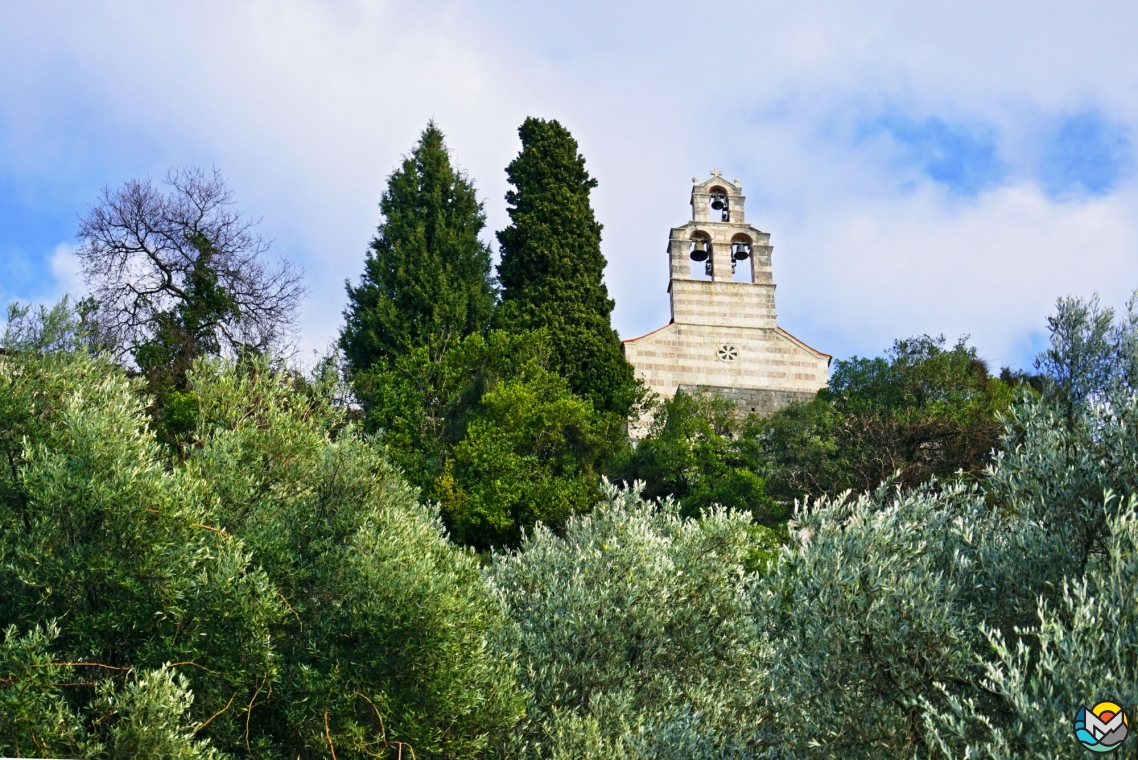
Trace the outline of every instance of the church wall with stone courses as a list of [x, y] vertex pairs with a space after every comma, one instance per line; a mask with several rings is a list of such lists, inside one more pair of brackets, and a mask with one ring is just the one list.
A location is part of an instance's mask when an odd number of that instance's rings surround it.
[[[738, 180], [729, 183], [714, 169], [711, 178], [701, 182], [694, 177], [691, 197], [692, 221], [671, 231], [669, 242], [671, 323], [642, 337], [623, 341], [624, 355], [650, 389], [664, 397], [672, 397], [677, 391], [717, 393], [735, 401], [742, 413], [768, 414], [795, 400], [808, 400], [827, 383], [831, 356], [808, 346], [777, 325], [770, 236], [745, 222], [744, 199]], [[751, 269], [748, 281], [737, 281], [735, 271], [740, 267]]]

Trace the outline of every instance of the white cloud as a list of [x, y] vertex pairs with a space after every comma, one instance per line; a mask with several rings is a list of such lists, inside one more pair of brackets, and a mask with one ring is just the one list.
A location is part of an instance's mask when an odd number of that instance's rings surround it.
[[[1100, 2], [1091, 14], [1080, 4], [972, 1], [947, 4], [724, 2], [701, 6], [675, 2], [310, 2], [286, 0], [234, 4], [217, 1], [184, 5], [47, 3], [6, 9], [0, 28], [0, 165], [14, 177], [66, 173], [93, 201], [95, 188], [179, 163], [218, 164], [229, 177], [242, 207], [262, 219], [276, 250], [305, 264], [313, 296], [304, 308], [304, 347], [323, 349], [340, 324], [344, 279], [358, 276], [385, 179], [431, 116], [444, 128], [458, 163], [469, 170], [486, 202], [491, 231], [505, 225], [503, 169], [517, 151], [516, 127], [527, 114], [561, 119], [575, 134], [600, 185], [594, 203], [603, 224], [617, 327], [627, 336], [651, 330], [667, 320], [665, 247], [668, 229], [687, 219], [687, 179], [717, 165], [747, 188], [749, 218], [773, 234], [781, 316], [788, 330], [834, 354], [877, 352], [895, 337], [921, 332], [970, 333], [994, 363], [1021, 363], [1056, 295], [1097, 291], [1116, 301], [1138, 281], [1138, 222], [1130, 211], [1137, 193], [1126, 178], [1105, 198], [1057, 203], [1041, 193], [1035, 173], [1048, 122], [1092, 108], [1120, 127], [1138, 128], [1138, 49], [1129, 39], [1138, 11], [1130, 2]], [[1004, 184], [962, 200], [850, 138], [857, 122], [886, 112], [991, 127], [1008, 173]]]
[[827, 298], [820, 302], [796, 292], [787, 320], [802, 324], [805, 332], [843, 341], [857, 352], [874, 354], [894, 338], [917, 333], [944, 333], [951, 339], [967, 333], [992, 365], [1024, 362], [1058, 295], [1102, 293], [1105, 303], [1121, 305], [1138, 282], [1138, 258], [1120, 254], [1138, 249], [1138, 225], [1133, 212], [1135, 193], [1071, 204], [1054, 204], [1033, 185], [1019, 185], [994, 191], [974, 205], [956, 206], [946, 203], [941, 191], [929, 187], [903, 202], [867, 202], [796, 237], [792, 243], [805, 253], [783, 270], [797, 283], [814, 281]]
[[60, 243], [53, 251], [50, 262], [52, 274], [55, 281], [55, 290], [53, 301], [58, 301], [63, 295], [69, 295], [73, 301], [83, 297], [86, 291], [82, 278], [80, 262], [76, 255], [74, 246], [67, 243]]

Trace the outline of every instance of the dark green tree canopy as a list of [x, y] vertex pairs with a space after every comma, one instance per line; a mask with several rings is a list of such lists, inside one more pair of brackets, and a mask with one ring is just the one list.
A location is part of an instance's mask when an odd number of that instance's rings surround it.
[[154, 315], [153, 337], [136, 343], [134, 347], [135, 360], [142, 372], [153, 381], [184, 390], [187, 373], [196, 357], [220, 354], [219, 328], [228, 321], [239, 318], [239, 307], [233, 294], [222, 286], [212, 265], [216, 252], [211, 242], [202, 233], [193, 233], [189, 240], [198, 252], [198, 256], [190, 266], [181, 289], [183, 296], [168, 309]]
[[682, 516], [696, 517], [715, 505], [750, 513], [757, 522], [777, 527], [785, 523], [788, 516], [786, 508], [767, 495], [762, 474], [763, 462], [759, 435], [761, 422], [756, 416], [741, 418], [733, 401], [713, 394], [692, 395], [680, 390], [672, 398], [662, 400], [654, 410], [648, 434], [638, 442], [618, 476], [627, 483], [643, 482], [642, 496], [651, 499], [675, 498]]
[[518, 545], [522, 534], [539, 521], [557, 530], [571, 514], [587, 511], [600, 496], [599, 485], [604, 466], [627, 448], [620, 416], [596, 411], [589, 402], [570, 392], [566, 380], [550, 369], [550, 346], [545, 332], [513, 333], [495, 330], [456, 341], [442, 356], [432, 360], [422, 346], [401, 357], [385, 370], [360, 373], [355, 379], [358, 394], [369, 402], [366, 426], [379, 433], [389, 458], [428, 501], [439, 504], [443, 519], [454, 541], [481, 551]]
[[441, 130], [431, 121], [411, 153], [391, 176], [380, 203], [383, 219], [366, 257], [365, 270], [358, 286], [348, 284], [349, 304], [345, 312], [346, 322], [340, 342], [352, 370], [359, 371], [406, 354], [412, 347], [427, 346], [433, 355], [443, 352], [449, 343], [487, 327], [495, 301], [489, 247], [478, 238], [485, 225], [485, 213], [468, 176], [453, 167]]
[[990, 374], [986, 365], [963, 339], [949, 349], [943, 337], [923, 336], [896, 341], [884, 357], [837, 360], [829, 385], [811, 402], [782, 409], [762, 423], [762, 447], [768, 468], [768, 481], [772, 494], [787, 500], [826, 493], [837, 494], [848, 488], [866, 492], [896, 474], [898, 484], [912, 488], [933, 476], [944, 479], [960, 471], [975, 477], [984, 470], [999, 442], [1001, 426], [996, 414], [1007, 409], [1014, 398], [1010, 387]]
[[506, 194], [512, 224], [498, 233], [502, 260], [498, 268], [503, 301], [495, 317], [496, 325], [509, 331], [547, 329], [552, 340], [556, 367], [575, 393], [591, 400], [597, 408], [626, 415], [633, 400], [634, 372], [621, 354], [619, 338], [611, 326], [612, 303], [602, 279], [606, 262], [600, 248], [602, 226], [595, 220], [588, 196], [597, 183], [587, 172], [576, 141], [560, 123], [530, 117], [519, 128], [523, 151], [507, 168], [508, 179], [514, 188]]

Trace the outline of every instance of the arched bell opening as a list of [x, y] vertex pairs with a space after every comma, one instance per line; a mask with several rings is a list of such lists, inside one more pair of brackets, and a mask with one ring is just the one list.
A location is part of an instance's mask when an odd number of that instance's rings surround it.
[[721, 221], [726, 222], [730, 221], [730, 205], [727, 192], [724, 187], [714, 186], [709, 191], [709, 203], [712, 219], [719, 215]]
[[710, 236], [705, 233], [694, 233], [691, 238], [689, 254], [691, 265], [690, 275], [694, 279], [711, 279], [713, 274], [713, 266], [712, 245]]
[[730, 251], [731, 255], [732, 280], [742, 282], [752, 282], [753, 256], [753, 241], [747, 234], [737, 234], [732, 238]]

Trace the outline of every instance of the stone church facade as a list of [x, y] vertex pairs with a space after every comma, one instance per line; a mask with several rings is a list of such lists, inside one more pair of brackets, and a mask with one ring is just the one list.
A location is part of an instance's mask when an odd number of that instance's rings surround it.
[[647, 386], [662, 397], [671, 397], [677, 392], [713, 392], [734, 400], [742, 413], [768, 414], [794, 400], [808, 400], [827, 383], [831, 356], [808, 346], [777, 325], [770, 236], [745, 222], [744, 198], [738, 181], [728, 182], [714, 169], [711, 178], [701, 182], [694, 177], [691, 197], [692, 221], [671, 231], [669, 243], [671, 323], [644, 336], [623, 341], [624, 355]]

